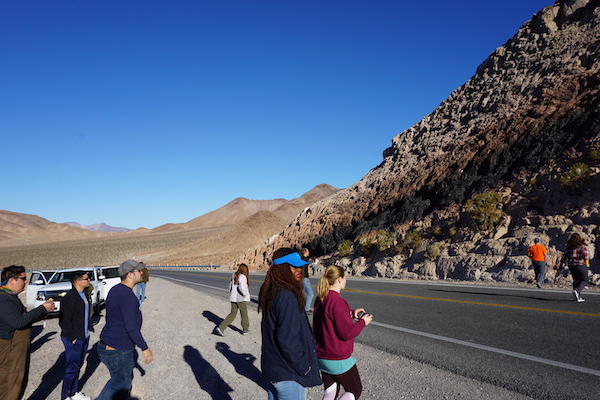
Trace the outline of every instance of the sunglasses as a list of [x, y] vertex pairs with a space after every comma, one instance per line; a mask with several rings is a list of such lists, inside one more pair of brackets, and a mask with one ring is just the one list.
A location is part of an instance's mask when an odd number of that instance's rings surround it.
[[15, 277], [15, 279], [20, 279], [24, 281], [28, 280], [27, 279], [27, 277]]

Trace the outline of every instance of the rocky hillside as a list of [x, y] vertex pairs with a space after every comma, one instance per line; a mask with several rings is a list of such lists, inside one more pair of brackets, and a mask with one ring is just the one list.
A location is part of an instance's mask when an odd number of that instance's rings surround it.
[[[569, 233], [579, 231], [593, 246], [598, 236], [600, 190], [599, 173], [600, 145], [600, 14], [598, 0], [561, 0], [539, 12], [509, 40], [478, 67], [475, 75], [421, 121], [392, 139], [392, 146], [383, 152], [384, 160], [360, 181], [302, 212], [288, 228], [265, 244], [251, 250], [238, 260], [263, 269], [274, 249], [284, 246], [309, 247], [313, 253], [333, 262], [352, 267], [354, 272], [375, 276], [467, 279], [528, 280], [531, 272], [523, 255], [534, 236], [541, 237], [557, 258]], [[479, 207], [495, 218], [490, 225], [477, 223], [477, 207], [468, 207], [482, 197], [494, 200]], [[570, 170], [575, 163], [584, 163], [583, 167]]]

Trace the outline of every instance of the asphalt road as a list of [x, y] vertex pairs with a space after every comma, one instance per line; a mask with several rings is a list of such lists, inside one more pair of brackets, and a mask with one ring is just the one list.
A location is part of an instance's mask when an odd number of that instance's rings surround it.
[[[575, 303], [570, 291], [455, 284], [350, 278], [342, 295], [353, 308], [362, 307], [374, 315], [374, 322], [357, 338], [358, 342], [404, 357], [435, 366], [457, 374], [489, 383], [538, 399], [600, 399], [600, 347], [597, 343], [600, 335], [600, 293], [584, 292], [585, 303]], [[153, 270], [151, 275], [163, 277], [227, 300], [230, 273], [211, 271], [175, 271]], [[250, 290], [255, 302], [264, 275], [251, 273]], [[317, 278], [311, 280], [316, 287]]]

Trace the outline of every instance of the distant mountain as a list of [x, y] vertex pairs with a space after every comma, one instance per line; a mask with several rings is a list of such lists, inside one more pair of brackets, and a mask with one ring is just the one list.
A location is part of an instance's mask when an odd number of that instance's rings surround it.
[[91, 238], [92, 237], [103, 237], [111, 234], [104, 232], [95, 232], [64, 224], [55, 223], [35, 215], [15, 213], [10, 211], [0, 210], [0, 245], [4, 246], [23, 245], [45, 242], [67, 240]]
[[99, 232], [119, 233], [131, 231], [132, 229], [125, 228], [121, 227], [116, 227], [110, 226], [104, 223], [101, 223], [89, 225], [83, 225], [76, 222], [65, 222], [65, 224], [79, 228]]
[[152, 232], [170, 232], [182, 230], [198, 229], [202, 229], [231, 226], [235, 225], [245, 220], [254, 214], [261, 211], [269, 211], [285, 221], [290, 221], [304, 209], [312, 205], [316, 202], [341, 190], [326, 184], [320, 184], [315, 187], [298, 198], [290, 200], [282, 199], [284, 198], [269, 200], [252, 200], [241, 197], [235, 199], [223, 206], [215, 210], [198, 217], [185, 223], [173, 224], [166, 224], [153, 229]]

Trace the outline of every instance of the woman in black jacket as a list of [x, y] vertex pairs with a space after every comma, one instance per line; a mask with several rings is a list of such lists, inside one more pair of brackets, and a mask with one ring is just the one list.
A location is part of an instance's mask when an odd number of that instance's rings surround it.
[[269, 400], [287, 399], [302, 400], [306, 399], [307, 392], [306, 388], [322, 384], [318, 367], [313, 334], [305, 312], [305, 301], [302, 282], [302, 267], [307, 264], [294, 249], [284, 248], [275, 251], [273, 255], [273, 265], [268, 271], [259, 293], [258, 308], [262, 315], [261, 327], [262, 339], [261, 367], [263, 376], [266, 380]]

